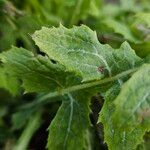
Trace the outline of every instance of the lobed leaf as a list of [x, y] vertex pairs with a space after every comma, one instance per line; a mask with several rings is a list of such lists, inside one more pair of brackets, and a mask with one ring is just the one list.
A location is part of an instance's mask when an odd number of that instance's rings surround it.
[[[110, 76], [116, 74], [125, 70], [131, 68], [135, 67], [137, 63], [138, 63], [142, 60], [140, 58], [136, 56], [135, 52], [132, 50], [127, 42], [125, 42], [121, 45], [120, 49], [115, 50], [108, 45], [104, 45], [100, 44], [97, 38], [96, 33], [86, 26], [83, 25], [79, 27], [74, 27], [70, 29], [68, 29], [60, 25], [60, 27], [56, 28], [48, 28], [44, 27], [40, 30], [35, 32], [33, 36], [32, 35], [34, 42], [35, 40], [36, 45], [38, 45], [42, 52], [46, 53], [50, 58], [56, 61], [65, 66], [68, 71], [70, 71], [74, 72], [78, 75], [82, 76], [84, 82], [85, 81], [93, 80], [97, 79], [101, 79], [108, 75]], [[99, 71], [102, 70], [98, 68], [104, 68], [103, 71]]]
[[[113, 81], [118, 79], [117, 83], [120, 83], [120, 78], [124, 77], [124, 70], [126, 76], [134, 70], [136, 66], [139, 66], [143, 60], [136, 55], [127, 42], [124, 42], [119, 49], [114, 49], [108, 45], [103, 45], [99, 42], [95, 33], [86, 26], [74, 27], [70, 29], [67, 29], [61, 25], [59, 28], [41, 28], [43, 29], [34, 33], [33, 38], [45, 56], [34, 54], [26, 49], [13, 47], [10, 51], [0, 54], [0, 58], [4, 65], [12, 75], [22, 80], [23, 82], [23, 86], [27, 92], [49, 92], [49, 97], [55, 96], [59, 96], [62, 94], [67, 94], [61, 98], [62, 104], [56, 116], [49, 127], [48, 149], [64, 149], [73, 150], [77, 148], [80, 149], [87, 149], [89, 146], [87, 140], [88, 140], [87, 133], [89, 125], [89, 99], [98, 91], [103, 88], [103, 86], [99, 87], [98, 84], [104, 82], [100, 81], [95, 81], [88, 83], [80, 83], [83, 81], [101, 80], [102, 78], [109, 77], [105, 80], [111, 82], [107, 87], [111, 86]], [[138, 129], [135, 128], [131, 131], [126, 130], [124, 139], [124, 131], [119, 130], [114, 124], [115, 120], [113, 117], [117, 111], [118, 116], [122, 114], [122, 108], [114, 110], [113, 103], [108, 101], [111, 97], [106, 101], [102, 112], [103, 116], [102, 119], [105, 129], [105, 139], [111, 149], [130, 148], [135, 147], [131, 141], [131, 135], [134, 134], [133, 140], [136, 144], [140, 142], [144, 133], [139, 124]], [[112, 101], [118, 93], [118, 90], [113, 97], [112, 95]], [[116, 117], [120, 120], [121, 115]], [[61, 94], [61, 90], [65, 92]], [[114, 78], [110, 77], [116, 75]], [[121, 75], [117, 76], [120, 72]], [[110, 146], [114, 143], [114, 146]], [[132, 119], [131, 124], [132, 126]]]
[[36, 56], [31, 52], [27, 50], [26, 49], [13, 47], [10, 51], [6, 52], [3, 52], [0, 56], [0, 57], [7, 68], [11, 74], [18, 77], [18, 78], [23, 80], [23, 87], [25, 88], [26, 92], [50, 92], [58, 90], [65, 87], [73, 85], [77, 82], [77, 84], [80, 80], [80, 78], [72, 76], [74, 75], [72, 74], [64, 71], [65, 69], [64, 67], [57, 64], [53, 64], [49, 58], [39, 55]]
[[81, 94], [77, 93], [70, 94], [70, 93], [66, 95], [63, 99], [62, 104], [57, 113], [56, 116], [52, 122], [49, 127], [49, 134], [47, 148], [50, 150], [62, 149], [69, 150], [73, 150], [80, 149], [78, 150], [88, 149], [89, 146], [87, 141], [88, 137], [87, 135], [89, 126], [90, 126], [89, 121], [89, 101], [87, 96], [88, 94], [87, 92], [86, 96], [84, 92], [81, 92]]
[[125, 82], [122, 88], [118, 83], [110, 88], [106, 94], [105, 99], [105, 103], [103, 108], [100, 114], [100, 116], [99, 120], [103, 123], [104, 127], [105, 140], [110, 150], [115, 150], [124, 149], [122, 150], [131, 149], [135, 149], [138, 144], [142, 143], [145, 132], [150, 130], [149, 129], [150, 125], [149, 124], [150, 119], [149, 112], [149, 97], [147, 93], [149, 93], [150, 80], [149, 76], [150, 66], [148, 65], [144, 65], [141, 69], [134, 74], [133, 75], [126, 83]]
[[115, 122], [115, 126], [121, 128], [123, 127], [125, 129], [131, 130], [137, 126], [139, 125], [142, 127], [146, 127], [144, 128], [150, 130], [150, 90], [149, 92], [150, 86], [150, 64], [146, 64], [139, 70], [126, 82], [122, 88], [121, 92], [115, 100], [114, 103], [116, 107], [116, 109], [113, 115], [113, 119]]

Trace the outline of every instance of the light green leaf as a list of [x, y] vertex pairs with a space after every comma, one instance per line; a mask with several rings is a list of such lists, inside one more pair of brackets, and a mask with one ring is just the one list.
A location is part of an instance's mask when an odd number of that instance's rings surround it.
[[129, 27], [130, 26], [128, 26], [122, 22], [119, 22], [113, 19], [105, 19], [103, 22], [106, 26], [114, 30], [114, 32], [120, 34], [127, 40], [133, 42], [138, 42], [138, 41], [134, 36]]
[[[71, 18], [69, 24], [72, 25], [77, 24], [80, 19], [84, 19], [83, 20], [86, 18], [90, 8], [90, 0], [73, 0], [74, 2], [74, 6], [69, 10], [71, 10], [70, 12], [72, 13], [69, 14], [68, 12], [67, 12], [69, 15], [68, 18], [69, 16], [68, 21], [69, 19], [70, 18]], [[71, 17], [70, 14], [73, 15]], [[70, 0], [69, 1], [70, 3]]]
[[100, 13], [100, 10], [102, 6], [102, 0], [92, 0], [94, 1], [90, 1], [90, 7], [89, 14], [94, 15], [92, 16], [98, 17]]
[[136, 0], [120, 0], [120, 2], [121, 6], [119, 7], [123, 7], [121, 8], [127, 11], [134, 11], [134, 9], [132, 9], [137, 7], [135, 7], [136, 5], [135, 4]]
[[148, 28], [150, 28], [150, 12], [139, 12], [141, 13], [137, 13], [135, 16], [135, 24], [139, 26], [142, 25], [143, 25]]
[[[82, 76], [84, 82], [85, 81], [97, 79], [100, 79], [106, 76], [116, 74], [125, 70], [129, 68], [131, 68], [135, 67], [137, 63], [141, 61], [141, 59], [140, 58], [136, 56], [135, 52], [132, 50], [127, 42], [125, 42], [121, 45], [120, 49], [115, 50], [108, 45], [104, 45], [100, 44], [97, 38], [96, 33], [86, 26], [83, 25], [79, 27], [74, 26], [73, 28], [69, 29], [66, 28], [61, 25], [57, 28], [48, 28], [44, 27], [40, 30], [35, 32], [33, 36], [33, 38], [35, 42], [43, 52], [47, 54], [50, 58], [57, 61], [61, 64], [65, 66], [68, 71], [70, 71], [74, 72], [79, 75]], [[99, 67], [104, 68], [104, 72], [99, 71]]]
[[[146, 44], [147, 47], [147, 44], [150, 40], [150, 13], [148, 12], [140, 12], [142, 13], [137, 13], [134, 18], [133, 24], [132, 27], [133, 25], [133, 30], [137, 36], [138, 36], [141, 41], [141, 44], [145, 45]], [[144, 51], [146, 50], [141, 50]], [[146, 42], [147, 42], [147, 43], [144, 43]], [[142, 48], [141, 46], [140, 48]]]
[[102, 7], [101, 11], [100, 9], [100, 16], [106, 18], [112, 18], [117, 16], [122, 12], [122, 8], [120, 6], [116, 5], [112, 5], [108, 3], [108, 4], [104, 6], [106, 7]]
[[[46, 0], [43, 3], [44, 6], [42, 12], [43, 10], [44, 14], [48, 13], [47, 14], [46, 16], [48, 20], [49, 19], [52, 14], [55, 17], [51, 18], [52, 22], [54, 19], [52, 18], [56, 17], [62, 19], [58, 22], [62, 21], [61, 22], [64, 24], [68, 26], [72, 26], [73, 24], [77, 24], [80, 20], [81, 18], [81, 20], [85, 19], [87, 15], [90, 8], [90, 0], [56, 0], [50, 0], [52, 1]], [[47, 9], [47, 8], [50, 10], [46, 12], [45, 9], [45, 8]], [[49, 15], [50, 13], [50, 16]]]

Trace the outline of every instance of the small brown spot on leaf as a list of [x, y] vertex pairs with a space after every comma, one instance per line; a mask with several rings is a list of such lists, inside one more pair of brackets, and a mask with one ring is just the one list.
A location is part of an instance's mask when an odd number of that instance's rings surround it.
[[105, 70], [104, 66], [99, 66], [98, 69], [99, 72], [103, 74]]

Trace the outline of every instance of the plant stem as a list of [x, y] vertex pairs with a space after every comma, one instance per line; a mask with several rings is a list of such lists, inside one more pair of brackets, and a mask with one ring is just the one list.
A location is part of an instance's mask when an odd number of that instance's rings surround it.
[[14, 150], [26, 150], [31, 139], [36, 130], [38, 129], [41, 123], [41, 115], [39, 114], [42, 114], [38, 112], [38, 113], [30, 118], [28, 123], [25, 129], [21, 135], [16, 145], [13, 149]]
[[28, 104], [22, 107], [21, 108], [21, 109], [25, 109], [31, 107], [35, 105], [39, 105], [43, 104], [48, 103], [50, 98], [56, 97], [58, 96], [62, 96], [71, 92], [74, 92], [75, 91], [84, 89], [92, 87], [99, 85], [105, 84], [106, 83], [111, 82], [113, 81], [121, 78], [135, 72], [138, 68], [136, 68], [128, 70], [116, 75], [116, 76], [111, 77], [103, 79], [103, 80], [94, 81], [87, 83], [85, 83], [81, 84], [66, 88], [62, 89], [58, 91], [52, 92], [40, 97], [37, 99], [35, 100], [37, 101]]

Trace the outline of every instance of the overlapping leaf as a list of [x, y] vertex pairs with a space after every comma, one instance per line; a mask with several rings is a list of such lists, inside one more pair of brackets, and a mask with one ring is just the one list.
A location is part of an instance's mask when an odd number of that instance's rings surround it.
[[[21, 80], [26, 92], [49, 92], [49, 101], [52, 94], [59, 96], [55, 100], [62, 99], [62, 104], [59, 110], [49, 128], [49, 137], [47, 146], [50, 150], [65, 149], [71, 150], [78, 149], [91, 149], [88, 140], [87, 132], [89, 125], [89, 117], [88, 119], [89, 109], [88, 107], [90, 98], [99, 88], [98, 92], [105, 92], [107, 88], [111, 86], [114, 82], [108, 83], [108, 87], [101, 86], [93, 87], [94, 83], [105, 83], [105, 81], [113, 81], [118, 79], [117, 83], [107, 92], [104, 107], [101, 113], [101, 120], [104, 124], [105, 138], [109, 149], [119, 150], [121, 149], [126, 150], [135, 149], [137, 144], [141, 143], [145, 131], [149, 130], [149, 70], [149, 65], [145, 66], [135, 74], [121, 87], [118, 83], [123, 84], [123, 81], [128, 79], [128, 74], [136, 70], [141, 60], [125, 41], [119, 49], [114, 49], [107, 45], [100, 44], [98, 40], [104, 43], [110, 43], [114, 47], [119, 45], [121, 41], [125, 39], [131, 42], [133, 48], [139, 56], [144, 57], [149, 54], [150, 39], [149, 32], [150, 23], [149, 8], [149, 0], [122, 0], [114, 5], [110, 4], [104, 4], [104, 8], [100, 3], [104, 0], [64, 0], [22, 1], [16, 0], [13, 6], [10, 2], [6, 9], [1, 6], [0, 23], [0, 51], [7, 49], [13, 44], [34, 50], [35, 48], [27, 33], [31, 33], [41, 25], [56, 26], [60, 22], [66, 26], [78, 25], [82, 23], [87, 24], [98, 31], [98, 39], [95, 33], [86, 26], [76, 27], [68, 29], [62, 26], [52, 29], [44, 28], [40, 31], [36, 32], [33, 37], [40, 50], [44, 52], [45, 56], [38, 55], [21, 48], [13, 48], [9, 51], [0, 55], [0, 59], [5, 64], [0, 69], [0, 87], [5, 88], [13, 94], [17, 93], [19, 87], [18, 79]], [[17, 113], [14, 119], [17, 128], [21, 127], [24, 123], [26, 118], [18, 119], [25, 115], [28, 117], [25, 112], [21, 115]], [[27, 141], [21, 136], [22, 142], [19, 141], [21, 146], [28, 143], [32, 133], [24, 131]], [[6, 110], [2, 110], [3, 118], [8, 117], [7, 108], [5, 105]], [[86, 85], [91, 85], [89, 89], [85, 90], [79, 90], [81, 86], [87, 89]], [[133, 22], [133, 27], [134, 35], [131, 33], [130, 26]], [[17, 10], [17, 6], [25, 12], [20, 14], [20, 10]], [[0, 5], [5, 4], [6, 0], [1, 0]], [[149, 57], [147, 57], [144, 63], [149, 63]], [[114, 32], [122, 35], [124, 39], [114, 33]], [[108, 31], [108, 28], [113, 29], [113, 33]], [[111, 77], [103, 80], [101, 79], [109, 76]], [[90, 83], [82, 83], [82, 81], [87, 81]], [[13, 105], [15, 110], [16, 108], [15, 102]], [[32, 120], [28, 122], [32, 126]], [[3, 123], [3, 119], [1, 119], [0, 124]], [[137, 16], [133, 20], [133, 15]], [[137, 44], [137, 39], [141, 42]], [[26, 112], [30, 113], [27, 108]], [[101, 23], [105, 20], [105, 24]], [[4, 141], [8, 141], [4, 137]], [[35, 131], [35, 128], [30, 131]]]
[[59, 65], [55, 64], [54, 65], [48, 57], [44, 57], [40, 55], [35, 56], [33, 53], [27, 50], [26, 49], [13, 47], [10, 51], [2, 53], [0, 57], [6, 66], [10, 73], [11, 73], [19, 78], [23, 80], [23, 87], [25, 88], [26, 92], [50, 92], [58, 90], [67, 87], [69, 84], [69, 86], [74, 85], [77, 81], [77, 83], [81, 80], [77, 77], [74, 77], [73, 74], [69, 74], [68, 72], [65, 72], [65, 68]]
[[[57, 91], [61, 93], [61, 89], [65, 89], [66, 87], [78, 84], [81, 82], [80, 78], [69, 72], [65, 72], [65, 68], [58, 64], [53, 64], [49, 58], [39, 55], [35, 56], [33, 53], [25, 49], [13, 47], [10, 51], [2, 53], [0, 57], [5, 65], [5, 66], [9, 71], [10, 73], [23, 81], [23, 86], [27, 92], [52, 92]], [[76, 145], [77, 147], [82, 149], [87, 147], [87, 139], [86, 135], [89, 125], [89, 120], [88, 116], [89, 112], [89, 108], [88, 106], [91, 95], [93, 95], [95, 90], [90, 90], [94, 92], [90, 92], [86, 93], [81, 91], [71, 94], [69, 94], [66, 96], [61, 98], [62, 102], [62, 105], [59, 110], [55, 118], [49, 128], [50, 131], [49, 136], [48, 148], [52, 150], [60, 149], [63, 147], [66, 149], [76, 149]]]
[[[121, 45], [120, 49], [115, 50], [108, 45], [104, 45], [100, 44], [97, 38], [96, 33], [97, 32], [94, 32], [86, 26], [83, 25], [79, 27], [74, 27], [70, 29], [68, 29], [60, 25], [60, 27], [58, 28], [47, 28], [43, 27], [40, 31], [36, 31], [33, 36], [33, 38], [35, 42], [43, 52], [47, 54], [50, 58], [55, 60], [66, 67], [67, 70], [75, 72], [77, 74], [81, 75], [83, 79], [83, 81], [87, 81], [96, 79], [100, 79], [104, 77], [109, 75], [110, 76], [118, 73], [127, 69], [135, 67], [137, 63], [141, 61], [141, 60], [134, 52], [126, 42]], [[104, 73], [103, 71], [99, 71], [99, 68], [104, 68]]]
[[128, 80], [128, 81], [123, 87], [120, 94], [118, 96], [114, 102], [116, 107], [115, 113], [114, 114], [113, 119], [117, 128], [126, 128], [129, 130], [133, 130], [131, 129], [138, 125], [145, 126], [149, 131], [150, 129], [150, 90], [149, 92], [150, 86], [150, 65], [148, 64], [146, 65], [145, 65], [138, 71], [133, 75], [131, 79]]
[[[22, 48], [18, 48], [14, 47], [8, 52], [3, 52], [0, 56], [1, 60], [12, 75], [16, 76], [23, 81], [23, 86], [27, 92], [49, 92], [51, 93], [56, 91], [61, 93], [62, 89], [68, 88], [68, 93], [65, 97], [62, 97], [62, 104], [55, 118], [52, 122], [49, 128], [48, 149], [54, 150], [62, 148], [70, 150], [76, 149], [76, 144], [80, 150], [88, 147], [86, 133], [89, 126], [89, 117], [88, 119], [89, 109], [88, 107], [89, 103], [89, 98], [97, 92], [97, 89], [93, 88], [89, 88], [85, 91], [86, 90], [78, 90], [78, 88], [73, 92], [69, 93], [69, 88], [75, 85], [82, 86], [81, 81], [91, 81], [97, 79], [101, 79], [105, 77], [115, 75], [129, 69], [133, 69], [138, 65], [140, 65], [142, 61], [135, 53], [130, 47], [127, 42], [123, 43], [119, 49], [113, 49], [108, 45], [104, 45], [100, 44], [97, 38], [96, 33], [91, 30], [86, 26], [74, 27], [71, 29], [67, 29], [61, 25], [59, 28], [42, 28], [42, 30], [36, 32], [33, 36], [33, 38], [40, 49], [42, 51], [46, 54], [45, 56], [34, 54], [31, 52]], [[114, 138], [115, 143], [120, 142], [120, 147], [123, 143], [119, 141], [121, 137], [122, 140], [122, 135], [119, 135], [119, 138]], [[134, 130], [135, 134], [140, 135], [144, 131]], [[117, 136], [121, 132], [116, 130], [116, 135]], [[130, 143], [130, 133], [126, 136], [129, 136], [128, 142]], [[127, 144], [126, 148], [129, 148], [131, 145]], [[137, 142], [137, 137], [136, 135], [134, 141]], [[109, 129], [107, 125], [105, 125], [105, 129]], [[105, 116], [110, 114], [106, 112]], [[111, 120], [110, 125], [114, 122]], [[107, 116], [106, 116], [106, 120], [109, 120]], [[108, 135], [110, 134], [106, 132]]]
[[58, 111], [56, 116], [50, 125], [49, 130], [49, 135], [47, 147], [51, 150], [63, 149], [68, 150], [74, 150], [78, 149], [80, 150], [87, 149], [89, 148], [88, 137], [89, 139], [87, 132], [88, 134], [89, 122], [89, 115], [88, 117], [89, 111], [90, 111], [88, 106], [89, 104], [88, 95], [90, 94], [79, 91], [82, 93], [80, 95], [79, 93], [67, 94], [67, 95], [63, 101], [61, 106]]
[[106, 95], [105, 104], [101, 113], [100, 114], [100, 120], [103, 124], [104, 126], [105, 140], [107, 142], [109, 149], [115, 150], [124, 149], [122, 150], [131, 149], [135, 149], [137, 145], [141, 143], [143, 140], [143, 136], [147, 130], [148, 131], [149, 131], [150, 123], [149, 125], [150, 120], [150, 116], [149, 111], [150, 111], [149, 102], [150, 95], [149, 91], [150, 87], [150, 67], [149, 65], [145, 65], [138, 71], [133, 75], [131, 79], [125, 83], [121, 89], [121, 92], [119, 93], [120, 89], [120, 85], [116, 85], [109, 90]]

